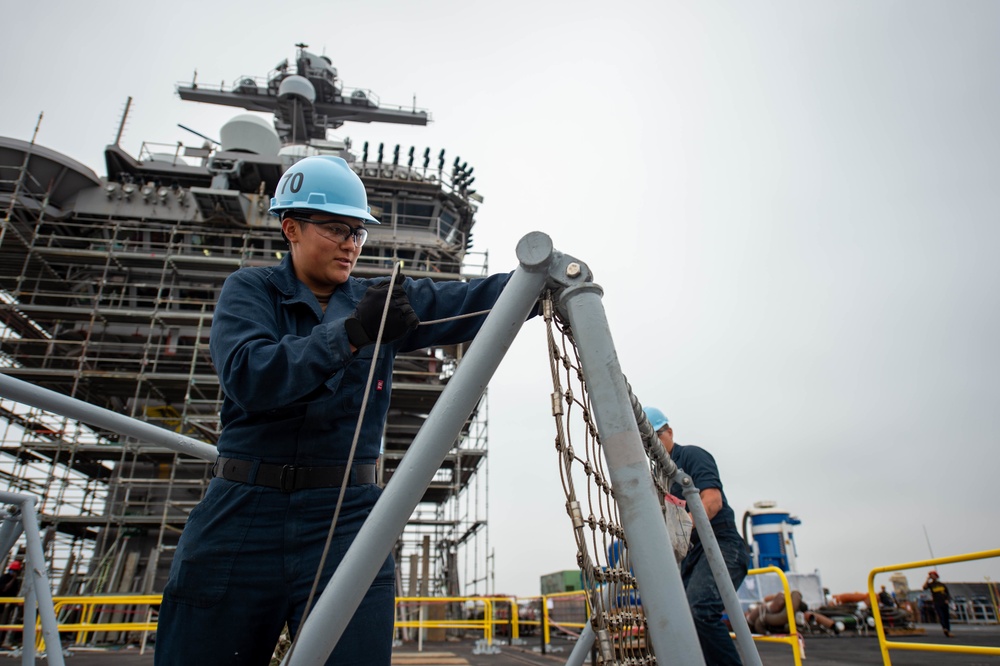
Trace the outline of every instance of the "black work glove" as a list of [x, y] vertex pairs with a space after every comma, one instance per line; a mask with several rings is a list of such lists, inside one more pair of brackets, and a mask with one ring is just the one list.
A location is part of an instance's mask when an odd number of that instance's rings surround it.
[[375, 342], [381, 322], [387, 296], [390, 300], [382, 337], [382, 343], [391, 342], [416, 329], [420, 321], [410, 304], [402, 283], [403, 279], [400, 273], [390, 295], [388, 280], [368, 288], [354, 312], [345, 322], [345, 327], [350, 343], [358, 349]]

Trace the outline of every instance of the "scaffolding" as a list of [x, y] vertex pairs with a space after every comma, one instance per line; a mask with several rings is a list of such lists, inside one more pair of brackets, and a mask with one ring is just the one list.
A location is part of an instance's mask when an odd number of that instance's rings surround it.
[[[269, 182], [261, 180], [253, 191], [218, 188], [211, 168], [130, 160], [116, 144], [106, 149], [109, 176], [102, 178], [67, 157], [29, 142], [0, 138], [0, 357], [3, 373], [212, 444], [219, 438], [221, 391], [207, 348], [213, 309], [225, 278], [240, 267], [276, 264], [287, 250], [276, 220], [267, 216]], [[173, 551], [188, 514], [206, 492], [211, 473], [209, 463], [6, 400], [0, 400], [0, 490], [37, 496], [47, 558], [59, 594], [154, 593], [162, 591]], [[366, 184], [372, 207], [384, 224], [373, 228], [354, 274], [367, 277], [387, 275], [393, 261], [404, 260], [406, 276], [456, 281], [486, 273], [487, 257], [468, 252], [476, 203], [440, 177], [399, 165], [381, 165], [374, 170], [348, 152], [340, 150]], [[434, 595], [485, 590], [488, 563], [487, 480], [488, 426], [485, 396], [470, 418], [403, 533], [396, 550], [401, 593], [413, 586], [409, 562], [420, 560], [420, 588]], [[387, 483], [464, 354], [464, 345], [423, 350], [398, 356], [379, 472]], [[202, 163], [212, 165], [211, 151]]]

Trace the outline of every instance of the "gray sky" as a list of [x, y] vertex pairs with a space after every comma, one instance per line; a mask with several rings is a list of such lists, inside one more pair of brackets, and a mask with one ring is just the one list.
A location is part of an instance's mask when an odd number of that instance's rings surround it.
[[[558, 249], [588, 263], [600, 284], [622, 366], [641, 401], [666, 411], [680, 443], [702, 445], [715, 455], [737, 519], [755, 500], [774, 499], [804, 521], [796, 531], [800, 571], [818, 570], [833, 592], [863, 590], [870, 568], [929, 558], [925, 527], [936, 557], [998, 548], [1000, 317], [995, 298], [1000, 279], [1000, 4], [992, 2], [532, 2], [474, 3], [455, 0], [335, 2], [174, 2], [141, 9], [134, 2], [0, 2], [8, 29], [0, 45], [0, 134], [29, 140], [39, 111], [46, 112], [37, 141], [103, 172], [103, 147], [113, 139], [126, 97], [135, 100], [123, 145], [135, 155], [142, 141], [198, 143], [178, 122], [210, 135], [240, 110], [181, 102], [172, 91], [177, 81], [231, 82], [243, 74], [263, 76], [301, 41], [330, 56], [346, 86], [370, 88], [386, 103], [425, 106], [435, 119], [429, 128], [344, 126], [337, 136], [440, 149], [469, 161], [484, 199], [474, 236], [495, 271], [513, 269], [515, 242], [531, 229], [547, 232]], [[490, 387], [490, 487], [498, 592], [536, 595], [539, 575], [575, 567], [574, 548], [558, 476], [543, 323], [528, 323]], [[942, 566], [945, 580], [1000, 580], [1000, 562]], [[911, 585], [921, 585], [925, 569], [908, 573]]]

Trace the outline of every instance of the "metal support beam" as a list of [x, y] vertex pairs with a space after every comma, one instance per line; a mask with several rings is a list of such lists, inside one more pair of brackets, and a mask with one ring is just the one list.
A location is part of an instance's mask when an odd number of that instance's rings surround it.
[[0, 513], [0, 562], [8, 554], [15, 544], [17, 540], [23, 532], [23, 526], [21, 522], [20, 512], [20, 508], [18, 507], [10, 512], [6, 511]]
[[[0, 491], [0, 503], [17, 505], [20, 509], [20, 515], [5, 517], [4, 522], [15, 520], [21, 525], [12, 529], [15, 532], [22, 528], [26, 538], [26, 556], [24, 564], [26, 593], [24, 608], [24, 639], [22, 647], [22, 663], [29, 664], [34, 663], [34, 630], [36, 621], [35, 608], [40, 615], [48, 662], [56, 666], [65, 666], [47, 571], [35, 507], [35, 498], [25, 495]], [[10, 535], [9, 531], [5, 528], [4, 533]]]
[[589, 621], [585, 625], [576, 643], [567, 660], [566, 666], [584, 666], [587, 660], [590, 656], [595, 639], [595, 634], [592, 626]]
[[0, 372], [0, 397], [63, 415], [90, 425], [99, 427], [143, 441], [155, 444], [211, 462], [215, 461], [218, 455], [214, 446], [159, 427], [32, 384], [7, 375]]
[[624, 378], [613, 343], [602, 301], [600, 288], [590, 281], [590, 270], [576, 261], [550, 267], [553, 279], [566, 286], [559, 296], [558, 305], [567, 316], [578, 349], [596, 424], [607, 461], [638, 587], [641, 591], [643, 607], [658, 663], [692, 665], [705, 663], [678, 566], [672, 563], [673, 549], [661, 510]]
[[320, 665], [325, 663], [416, 506], [482, 395], [500, 362], [534, 306], [546, 283], [546, 270], [553, 257], [552, 242], [545, 234], [534, 232], [522, 238], [516, 247], [520, 265], [512, 276], [462, 361], [412, 443], [407, 453], [302, 627], [291, 655], [281, 662], [289, 666]]
[[741, 621], [744, 616], [742, 608], [706, 511], [701, 500], [699, 489], [694, 486], [693, 480], [679, 467], [673, 480], [682, 486], [684, 496], [693, 518], [703, 549], [733, 628], [744, 664], [751, 666], [762, 666], [760, 657], [746, 621]]

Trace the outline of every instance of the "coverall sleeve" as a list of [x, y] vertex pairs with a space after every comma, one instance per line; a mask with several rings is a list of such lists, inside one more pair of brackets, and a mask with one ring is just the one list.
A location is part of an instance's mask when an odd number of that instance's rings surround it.
[[[429, 278], [414, 280], [408, 278], [404, 284], [411, 305], [422, 322], [428, 322], [457, 315], [491, 309], [508, 281], [511, 274], [505, 273], [463, 282], [454, 281], [436, 282]], [[423, 324], [407, 337], [401, 346], [401, 351], [410, 351], [434, 345], [457, 344], [471, 340], [479, 331], [488, 313], [482, 315], [433, 324]]]
[[278, 297], [261, 275], [238, 271], [227, 278], [214, 313], [210, 337], [210, 351], [223, 389], [227, 396], [247, 412], [268, 410], [308, 401], [334, 375], [343, 369], [352, 358], [342, 318], [316, 325], [306, 336], [281, 331]]

